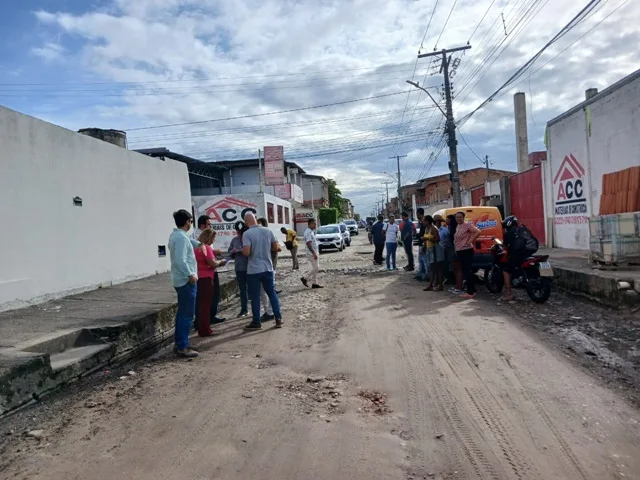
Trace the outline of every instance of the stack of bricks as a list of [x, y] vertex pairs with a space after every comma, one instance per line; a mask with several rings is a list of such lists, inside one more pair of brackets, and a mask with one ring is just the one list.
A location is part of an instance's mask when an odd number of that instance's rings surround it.
[[599, 215], [607, 215], [625, 213], [640, 211], [640, 166], [639, 166], [603, 175], [602, 188]]

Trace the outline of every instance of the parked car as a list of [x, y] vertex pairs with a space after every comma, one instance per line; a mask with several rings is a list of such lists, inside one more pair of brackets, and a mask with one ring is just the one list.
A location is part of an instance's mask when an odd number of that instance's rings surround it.
[[343, 223], [338, 224], [338, 225], [342, 234], [344, 238], [345, 244], [348, 248], [351, 244], [351, 237], [350, 232], [346, 224], [344, 223]]
[[319, 227], [316, 232], [316, 238], [318, 242], [318, 248], [320, 252], [327, 249], [336, 249], [341, 252], [345, 246], [344, 238], [338, 225], [333, 224]]
[[364, 220], [360, 220], [358, 223], [358, 227], [361, 229], [365, 229], [367, 226], [367, 222]]
[[353, 219], [349, 219], [344, 221], [344, 222], [349, 230], [350, 235], [358, 235], [358, 226], [357, 222]]

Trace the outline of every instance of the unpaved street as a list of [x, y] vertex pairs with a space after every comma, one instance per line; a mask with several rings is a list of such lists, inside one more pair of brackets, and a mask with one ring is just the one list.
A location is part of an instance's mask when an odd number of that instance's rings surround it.
[[[345, 252], [323, 254], [321, 260], [323, 290], [305, 289], [284, 259], [280, 262], [285, 328], [245, 333], [241, 328], [247, 321], [234, 319], [222, 325], [220, 337], [193, 340], [202, 355], [194, 361], [176, 360], [168, 350], [119, 372], [104, 372], [0, 423], [2, 478], [35, 479], [223, 479], [235, 480], [344, 479], [640, 479], [640, 414], [632, 402], [634, 386], [601, 378], [602, 372], [616, 372], [632, 383], [637, 365], [629, 352], [605, 358], [604, 349], [586, 355], [604, 364], [590, 373], [566, 337], [527, 327], [526, 318], [547, 320], [568, 310], [577, 319], [586, 312], [598, 312], [601, 307], [585, 306], [553, 293], [559, 305], [532, 306], [524, 298], [515, 306], [501, 305], [483, 291], [475, 301], [461, 302], [447, 293], [424, 292], [408, 273], [384, 273], [372, 267], [366, 237], [361, 234]], [[41, 439], [26, 438], [23, 430], [43, 429]], [[230, 316], [239, 310], [232, 304], [225, 313]], [[562, 322], [550, 322], [560, 329]]]

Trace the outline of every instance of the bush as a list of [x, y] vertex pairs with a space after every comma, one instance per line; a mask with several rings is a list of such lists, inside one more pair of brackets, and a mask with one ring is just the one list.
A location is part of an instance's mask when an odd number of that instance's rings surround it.
[[324, 225], [333, 224], [337, 223], [338, 217], [338, 210], [334, 208], [322, 208], [318, 210], [318, 218], [320, 225]]

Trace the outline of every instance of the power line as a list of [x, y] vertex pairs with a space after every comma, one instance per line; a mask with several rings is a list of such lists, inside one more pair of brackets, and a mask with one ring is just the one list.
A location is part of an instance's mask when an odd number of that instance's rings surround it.
[[488, 104], [498, 95], [522, 75], [547, 49], [579, 24], [602, 0], [591, 0], [568, 23], [531, 58], [521, 67], [500, 87], [476, 108], [460, 120], [460, 126], [467, 121], [478, 111]]
[[471, 40], [475, 34], [487, 15], [495, 2], [495, 0], [492, 0], [489, 6], [482, 17], [470, 36], [467, 43], [470, 43]]
[[[116, 81], [108, 82], [54, 82], [32, 83], [0, 83], [0, 85], [9, 86], [39, 86], [62, 85], [130, 85], [145, 84], [168, 83], [196, 82], [229, 79], [258, 78], [264, 78], [288, 76], [303, 75], [312, 75], [318, 73], [328, 73], [373, 70], [387, 68], [387, 66], [383, 65], [378, 67], [366, 67], [350, 69], [320, 70], [314, 71], [292, 72], [277, 74], [252, 75], [246, 76], [235, 76], [211, 78], [189, 79], [161, 80], [139, 81], [124, 81], [120, 82]], [[389, 65], [389, 68], [395, 68], [405, 65], [409, 67], [410, 63], [402, 64]], [[388, 72], [379, 72], [382, 73], [390, 73]]]
[[440, 34], [436, 42], [434, 47], [434, 51], [437, 50], [437, 46], [442, 36], [451, 17], [456, 5], [458, 0], [455, 0], [447, 18], [443, 26]]
[[171, 124], [159, 125], [143, 127], [129, 128], [128, 131], [136, 131], [170, 127], [190, 125], [209, 123], [256, 117], [268, 116], [285, 113], [289, 113], [327, 107], [332, 106], [348, 104], [363, 101], [388, 97], [407, 93], [404, 91], [372, 96], [363, 98], [332, 103], [300, 108], [275, 111], [257, 114], [253, 114], [215, 119]]

